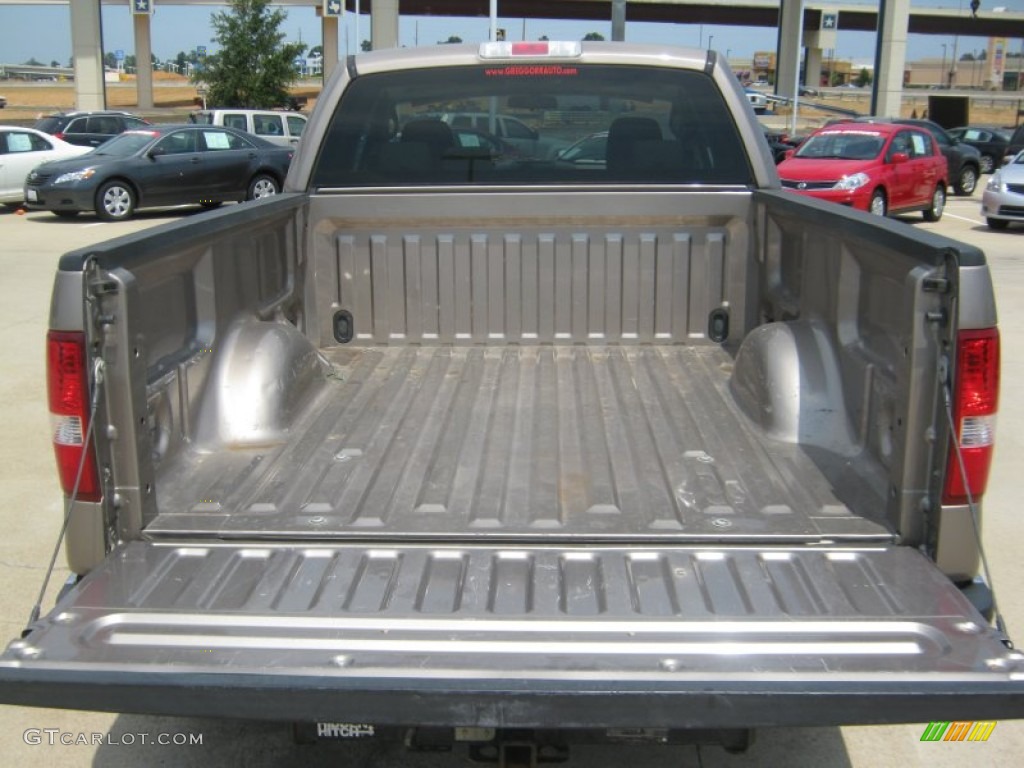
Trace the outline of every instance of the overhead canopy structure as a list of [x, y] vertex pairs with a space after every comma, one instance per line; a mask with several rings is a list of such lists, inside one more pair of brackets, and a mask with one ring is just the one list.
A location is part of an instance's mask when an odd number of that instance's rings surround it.
[[[893, 111], [893, 93], [901, 90], [907, 34], [961, 35], [1024, 38], [1024, 13], [981, 9], [974, 18], [968, 8], [910, 8], [910, 0], [880, 0], [878, 7], [792, 0], [629, 0], [626, 4], [625, 21], [779, 28], [777, 55], [779, 64], [777, 94], [793, 97], [802, 38], [820, 60], [821, 43], [814, 37], [826, 31], [878, 31], [873, 113], [888, 114]], [[75, 0], [71, 6], [77, 101], [79, 108], [99, 108], [105, 105], [102, 68], [102, 29], [99, 5], [127, 7], [132, 0]], [[370, 15], [373, 48], [397, 47], [399, 15], [471, 17], [488, 17], [491, 6], [490, 0], [359, 0], [359, 12]], [[613, 33], [625, 26], [612, 12], [620, 4], [611, 0], [500, 0], [497, 11], [502, 18], [522, 18], [613, 21]], [[135, 16], [135, 50], [138, 67], [139, 107], [145, 108], [153, 105], [149, 15]], [[338, 59], [338, 15], [322, 14], [325, 76], [329, 76]], [[226, 0], [148, 0], [153, 5], [225, 5]], [[274, 6], [323, 8], [323, 0], [273, 0]], [[66, 0], [0, 0], [0, 5], [70, 5]], [[340, 0], [346, 12], [356, 12], [357, 0]]]

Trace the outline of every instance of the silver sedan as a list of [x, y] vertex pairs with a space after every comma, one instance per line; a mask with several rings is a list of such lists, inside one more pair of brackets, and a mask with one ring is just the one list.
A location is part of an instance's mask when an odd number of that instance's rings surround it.
[[993, 229], [1004, 229], [1012, 222], [1024, 223], [1024, 150], [1015, 156], [1001, 168], [994, 172], [985, 188], [982, 199], [981, 213], [986, 219], [988, 226]]

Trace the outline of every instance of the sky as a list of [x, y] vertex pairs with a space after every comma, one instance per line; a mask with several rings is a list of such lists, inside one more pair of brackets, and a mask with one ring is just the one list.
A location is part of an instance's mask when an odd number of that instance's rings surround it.
[[[70, 12], [67, 6], [33, 6], [1, 4], [0, 9], [0, 29], [5, 30], [0, 43], [0, 63], [23, 63], [32, 58], [47, 64], [54, 60], [66, 66], [71, 56]], [[655, 42], [714, 48], [733, 59], [753, 56], [754, 51], [775, 50], [775, 30], [706, 25], [629, 22], [627, 5], [626, 39], [635, 42]], [[202, 44], [215, 51], [210, 15], [227, 7], [165, 5], [157, 0], [151, 30], [152, 52], [161, 60], [174, 58], [179, 51], [190, 51]], [[487, 18], [403, 17], [400, 23], [400, 45], [433, 44], [456, 34], [468, 43], [486, 40], [490, 26]], [[589, 32], [598, 32], [611, 39], [611, 21], [560, 21], [499, 17], [498, 26], [506, 29], [509, 40], [536, 39], [544, 34], [551, 39], [580, 39]], [[103, 6], [104, 50], [134, 53], [131, 15], [127, 6]], [[311, 48], [322, 43], [320, 22], [313, 8], [289, 7], [282, 29], [289, 41], [301, 41]], [[835, 59], [871, 63], [874, 56], [874, 32], [838, 32]], [[953, 36], [909, 35], [907, 60], [942, 56], [942, 43], [952, 50]], [[969, 0], [912, 0], [913, 7], [960, 8], [969, 24]], [[340, 55], [356, 50], [354, 13], [344, 18]], [[986, 49], [987, 38], [960, 36], [957, 42], [960, 54]], [[1011, 11], [1024, 12], [1024, 0], [982, 0], [983, 10], [1002, 6]], [[364, 13], [359, 20], [359, 37], [370, 38], [370, 17]], [[878, 5], [877, 0], [846, 0], [841, 4]], [[1020, 51], [1024, 41], [1011, 40], [1010, 51]]]

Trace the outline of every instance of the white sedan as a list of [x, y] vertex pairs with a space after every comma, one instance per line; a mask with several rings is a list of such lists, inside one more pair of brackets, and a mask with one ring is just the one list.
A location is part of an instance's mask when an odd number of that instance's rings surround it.
[[1006, 229], [1011, 222], [1024, 223], [1024, 151], [1021, 151], [993, 173], [983, 193], [981, 213], [986, 219], [989, 229]]
[[23, 201], [25, 180], [30, 171], [42, 163], [71, 157], [91, 151], [92, 147], [73, 145], [35, 129], [15, 126], [0, 126], [0, 203], [7, 205], [16, 205]]

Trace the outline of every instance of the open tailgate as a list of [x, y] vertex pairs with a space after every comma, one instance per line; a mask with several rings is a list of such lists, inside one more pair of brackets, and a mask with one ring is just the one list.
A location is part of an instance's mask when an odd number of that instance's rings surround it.
[[1009, 649], [954, 586], [914, 549], [898, 547], [824, 548], [359, 545], [153, 542], [133, 542], [115, 551], [22, 640], [12, 642], [0, 660], [0, 701], [13, 704], [157, 714], [414, 725], [476, 725], [494, 727], [744, 727], [1024, 717], [1024, 656]]

